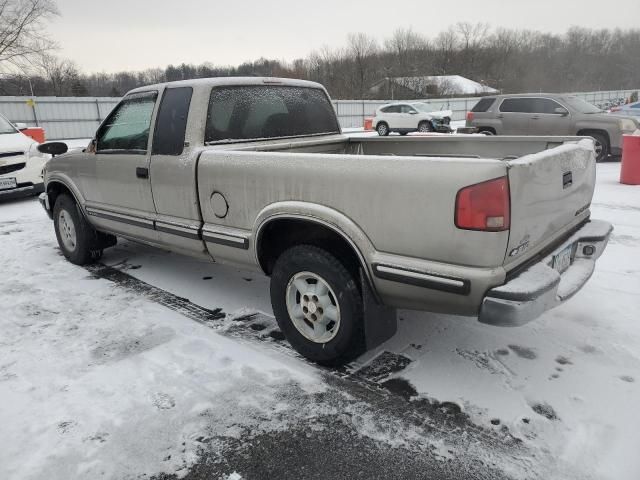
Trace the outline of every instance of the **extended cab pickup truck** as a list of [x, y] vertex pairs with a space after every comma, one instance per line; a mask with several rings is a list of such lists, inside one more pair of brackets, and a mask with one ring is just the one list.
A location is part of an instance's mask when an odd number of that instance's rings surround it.
[[46, 143], [40, 149], [55, 156], [45, 167], [46, 188], [40, 202], [52, 218], [60, 248], [71, 263], [84, 264], [99, 259], [104, 248], [114, 245], [118, 236], [197, 257], [259, 271], [271, 277], [271, 299], [275, 317], [290, 343], [304, 356], [322, 364], [339, 364], [395, 332], [395, 307], [480, 317], [481, 322], [496, 325], [521, 325], [575, 294], [590, 277], [613, 229], [609, 223], [589, 219], [595, 180], [594, 139], [575, 137], [488, 137], [480, 136], [347, 138], [343, 136], [327, 93], [319, 83], [269, 78], [214, 78], [147, 86], [128, 93], [100, 127], [86, 150], [66, 153], [64, 144]]

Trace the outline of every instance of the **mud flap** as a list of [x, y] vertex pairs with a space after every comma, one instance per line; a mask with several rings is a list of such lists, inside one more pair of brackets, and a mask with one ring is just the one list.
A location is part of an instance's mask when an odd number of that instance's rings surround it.
[[360, 273], [364, 312], [364, 323], [365, 341], [366, 349], [370, 350], [378, 346], [393, 336], [397, 331], [397, 312], [395, 308], [382, 305], [377, 302], [369, 284], [362, 269]]

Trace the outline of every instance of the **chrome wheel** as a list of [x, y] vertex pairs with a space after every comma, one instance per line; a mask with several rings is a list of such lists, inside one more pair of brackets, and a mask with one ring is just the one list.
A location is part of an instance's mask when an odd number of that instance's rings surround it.
[[377, 126], [377, 131], [380, 137], [381, 136], [386, 136], [388, 133], [388, 128], [386, 124], [382, 123]]
[[427, 122], [423, 122], [419, 124], [418, 129], [419, 132], [424, 133], [430, 132], [432, 130], [430, 126]]
[[596, 139], [595, 142], [595, 152], [597, 160], [599, 161], [603, 159], [603, 146], [602, 142]]
[[307, 339], [316, 343], [327, 343], [335, 337], [340, 327], [340, 310], [335, 293], [323, 278], [313, 272], [300, 272], [293, 276], [288, 283], [286, 291], [286, 302], [288, 313], [295, 328]]
[[64, 246], [69, 252], [73, 252], [76, 248], [77, 242], [77, 238], [75, 226], [72, 218], [70, 214], [65, 210], [61, 210], [59, 214], [58, 221], [58, 225], [59, 229], [60, 237]]

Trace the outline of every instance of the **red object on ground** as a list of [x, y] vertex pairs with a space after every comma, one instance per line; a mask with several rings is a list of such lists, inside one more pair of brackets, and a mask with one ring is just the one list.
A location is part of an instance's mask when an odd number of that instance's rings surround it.
[[623, 152], [621, 166], [620, 183], [631, 185], [640, 185], [640, 135], [623, 135]]
[[20, 131], [23, 133], [39, 143], [45, 143], [45, 133], [43, 128], [39, 127], [32, 127]]
[[364, 129], [365, 131], [369, 131], [373, 130], [373, 119], [371, 118], [365, 118], [364, 121]]

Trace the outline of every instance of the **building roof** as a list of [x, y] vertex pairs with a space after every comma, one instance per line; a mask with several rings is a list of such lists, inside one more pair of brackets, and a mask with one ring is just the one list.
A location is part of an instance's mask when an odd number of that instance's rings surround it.
[[424, 76], [402, 77], [394, 77], [386, 79], [411, 90], [421, 93], [429, 86], [436, 86], [440, 94], [445, 95], [465, 95], [490, 94], [499, 93], [499, 91], [470, 79], [457, 75], [445, 75], [443, 76]]

